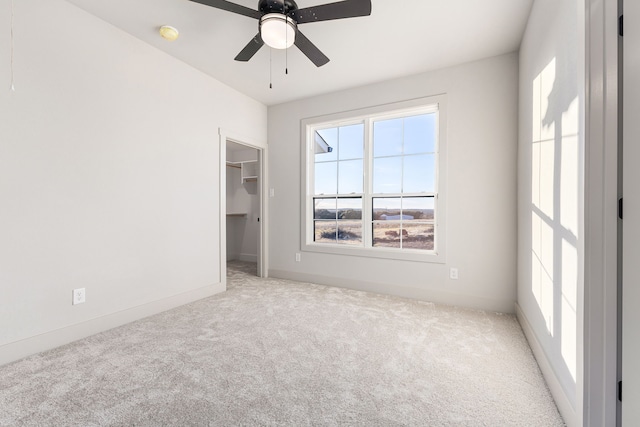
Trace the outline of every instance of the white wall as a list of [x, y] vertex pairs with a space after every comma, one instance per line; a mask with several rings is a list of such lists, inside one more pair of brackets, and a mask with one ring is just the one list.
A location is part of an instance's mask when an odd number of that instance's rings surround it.
[[584, 2], [580, 0], [537, 0], [534, 4], [520, 50], [520, 129], [518, 157], [518, 299], [520, 319], [566, 422], [570, 425], [579, 425], [582, 396], [579, 392], [582, 372], [582, 301], [584, 258], [584, 127]]
[[[443, 303], [507, 312], [514, 311], [516, 272], [516, 178], [518, 59], [516, 54], [510, 54], [459, 66], [270, 107], [269, 114], [270, 186], [276, 191], [270, 205], [270, 276], [291, 278], [428, 300]], [[444, 93], [447, 97], [448, 108], [447, 139], [448, 172], [447, 181], [447, 245], [446, 264], [423, 263], [304, 252], [299, 263], [295, 263], [295, 253], [300, 251], [300, 184], [300, 149], [304, 144], [300, 139], [300, 119], [429, 96]], [[460, 280], [448, 279], [449, 266], [459, 268]]]
[[[227, 213], [245, 213], [247, 217], [231, 217], [227, 219], [227, 259], [257, 262], [259, 233], [260, 231], [258, 219], [260, 214], [259, 182], [241, 182], [241, 169], [227, 167]], [[231, 152], [227, 151], [227, 160], [233, 162], [258, 160], [258, 152], [255, 148]]]
[[[10, 92], [9, 31], [0, 40], [0, 260], [0, 363], [52, 346], [224, 289], [220, 276], [219, 151], [218, 127], [241, 131], [254, 140], [266, 140], [266, 107], [62, 0], [23, 0], [15, 2], [15, 92]], [[71, 290], [86, 287], [87, 303], [71, 306]], [[0, 20], [4, 29], [10, 28], [10, 2], [1, 2]]]

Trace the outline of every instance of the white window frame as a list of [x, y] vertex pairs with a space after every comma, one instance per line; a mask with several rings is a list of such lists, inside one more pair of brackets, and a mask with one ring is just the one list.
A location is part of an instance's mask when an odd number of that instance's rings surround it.
[[[446, 128], [447, 118], [446, 95], [438, 95], [424, 98], [304, 119], [301, 122], [301, 250], [310, 252], [437, 263], [445, 263], [446, 245], [446, 159], [447, 135]], [[354, 246], [341, 244], [321, 243], [314, 242], [314, 210], [313, 201], [315, 194], [313, 167], [315, 162], [314, 131], [320, 128], [343, 126], [365, 122], [364, 136], [365, 140], [364, 166], [364, 174], [369, 177], [374, 157], [369, 154], [371, 148], [369, 143], [374, 120], [381, 120], [418, 114], [437, 112], [436, 130], [437, 134], [436, 185], [434, 201], [434, 250], [384, 248], [371, 246], [372, 234], [365, 228], [372, 226], [371, 202], [373, 197], [370, 178], [364, 185], [368, 187], [363, 194], [353, 195], [363, 199], [363, 246]], [[385, 193], [384, 197], [395, 197], [399, 195]]]

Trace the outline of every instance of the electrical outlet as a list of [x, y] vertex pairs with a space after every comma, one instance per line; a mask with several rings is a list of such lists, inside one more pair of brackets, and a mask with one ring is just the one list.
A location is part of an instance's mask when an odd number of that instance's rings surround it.
[[295, 256], [295, 260], [296, 262], [300, 262], [301, 260], [301, 255], [300, 253], [296, 253]]
[[459, 279], [458, 278], [458, 268], [452, 268], [454, 267], [450, 268], [450, 279], [455, 280]]
[[85, 288], [81, 288], [77, 289], [73, 289], [73, 299], [72, 304], [74, 305], [78, 304], [85, 303], [86, 299]]
[[275, 195], [275, 190], [274, 188], [270, 188], [269, 192], [269, 196], [272, 197], [276, 196]]

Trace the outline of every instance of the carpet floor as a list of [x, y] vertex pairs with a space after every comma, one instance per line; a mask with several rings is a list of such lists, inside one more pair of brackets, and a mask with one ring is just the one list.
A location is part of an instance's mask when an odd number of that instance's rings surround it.
[[252, 276], [252, 265], [235, 261], [229, 265], [228, 291], [4, 366], [0, 367], [0, 426], [302, 426], [325, 425], [402, 426], [558, 426], [564, 425], [515, 316], [469, 310], [344, 289]]

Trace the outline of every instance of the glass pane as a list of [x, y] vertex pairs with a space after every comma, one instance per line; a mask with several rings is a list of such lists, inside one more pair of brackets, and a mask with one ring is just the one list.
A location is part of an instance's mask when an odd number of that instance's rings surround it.
[[[317, 130], [318, 133], [332, 149], [332, 152], [320, 153], [315, 154], [315, 162], [333, 161], [337, 160], [338, 150], [338, 128], [331, 128], [327, 129]], [[318, 147], [316, 147], [316, 152], [318, 151]]]
[[358, 124], [356, 125], [340, 127], [339, 132], [339, 159], [362, 159], [364, 155], [364, 124]]
[[336, 243], [337, 230], [336, 221], [314, 221], [314, 241], [318, 243]]
[[402, 154], [403, 132], [403, 119], [398, 119], [378, 121], [374, 122], [374, 157], [401, 155]]
[[391, 220], [400, 220], [401, 208], [401, 203], [402, 199], [398, 197], [399, 198], [373, 198], [372, 202], [373, 212], [373, 219], [376, 220], [390, 221]]
[[420, 221], [428, 220], [430, 221], [434, 219], [434, 205], [435, 201], [434, 197], [409, 197], [409, 198], [402, 198], [403, 214], [407, 217], [402, 219], [405, 221], [422, 220]]
[[341, 194], [363, 193], [363, 160], [351, 160], [349, 161], [339, 161], [339, 172], [338, 193]]
[[337, 162], [330, 162], [328, 163], [315, 163], [315, 195], [326, 194], [337, 194]]
[[338, 243], [350, 245], [362, 245], [362, 221], [341, 220], [343, 221], [338, 221], [338, 231], [337, 235]]
[[401, 193], [402, 175], [402, 157], [394, 157], [388, 158], [374, 159], [373, 174], [373, 193]]
[[401, 230], [399, 222], [377, 221], [373, 223], [373, 247], [382, 247], [401, 248]]
[[362, 198], [340, 198], [337, 202], [337, 219], [345, 219], [358, 220], [362, 219]]
[[429, 223], [423, 223], [410, 221], [402, 224], [401, 236], [402, 240], [402, 248], [409, 249], [434, 250], [434, 225]]
[[327, 199], [320, 198], [316, 198], [314, 201], [314, 219], [336, 219], [336, 206], [337, 202], [335, 198]]
[[427, 155], [416, 155], [404, 157], [403, 188], [403, 193], [435, 192], [435, 155], [429, 154]]
[[435, 152], [435, 123], [436, 113], [422, 115], [405, 118], [404, 125], [404, 154], [430, 153]]

